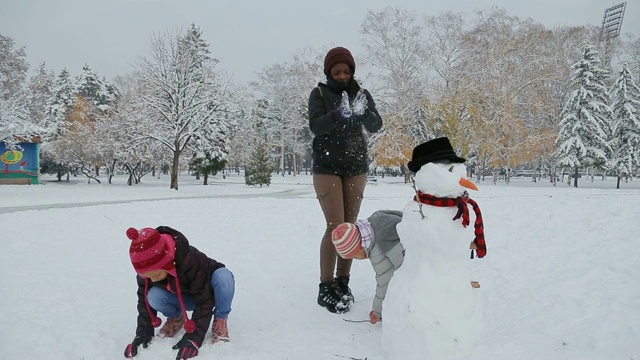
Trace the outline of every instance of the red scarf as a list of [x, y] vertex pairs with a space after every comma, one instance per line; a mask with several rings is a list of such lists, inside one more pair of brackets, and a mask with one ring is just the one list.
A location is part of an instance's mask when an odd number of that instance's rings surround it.
[[[419, 203], [440, 207], [450, 207], [454, 206], [458, 207], [458, 212], [452, 220], [456, 220], [462, 217], [462, 225], [466, 228], [470, 222], [467, 204], [471, 205], [476, 215], [476, 219], [474, 224], [475, 230], [475, 237], [474, 242], [477, 248], [476, 251], [477, 257], [482, 258], [486, 255], [486, 246], [484, 236], [483, 222], [480, 208], [474, 200], [470, 199], [468, 193], [465, 191], [462, 196], [455, 198], [442, 198], [427, 194], [418, 191], [416, 196], [414, 197], [414, 201], [421, 202]], [[471, 257], [473, 260], [473, 250], [471, 250]]]

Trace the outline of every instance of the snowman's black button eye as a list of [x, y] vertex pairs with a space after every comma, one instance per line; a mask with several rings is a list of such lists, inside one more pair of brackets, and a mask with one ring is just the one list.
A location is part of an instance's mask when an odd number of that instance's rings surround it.
[[449, 172], [452, 172], [454, 168], [453, 164], [449, 169]]

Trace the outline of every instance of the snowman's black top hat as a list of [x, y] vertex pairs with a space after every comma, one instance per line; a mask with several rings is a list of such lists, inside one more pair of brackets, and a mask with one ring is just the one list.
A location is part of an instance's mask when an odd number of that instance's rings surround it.
[[412, 160], [408, 162], [408, 167], [410, 171], [415, 172], [419, 171], [422, 166], [427, 163], [445, 160], [456, 163], [463, 163], [467, 160], [456, 155], [450, 142], [447, 137], [441, 137], [430, 140], [415, 147], [412, 156]]

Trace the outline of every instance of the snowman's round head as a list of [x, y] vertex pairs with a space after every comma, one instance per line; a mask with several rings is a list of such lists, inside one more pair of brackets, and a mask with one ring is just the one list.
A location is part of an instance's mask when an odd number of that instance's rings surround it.
[[440, 161], [438, 162], [431, 162], [423, 165], [414, 177], [416, 188], [423, 193], [439, 197], [457, 197], [463, 194], [468, 189], [479, 190], [471, 181], [467, 179], [466, 172], [466, 166], [462, 163], [446, 161]]

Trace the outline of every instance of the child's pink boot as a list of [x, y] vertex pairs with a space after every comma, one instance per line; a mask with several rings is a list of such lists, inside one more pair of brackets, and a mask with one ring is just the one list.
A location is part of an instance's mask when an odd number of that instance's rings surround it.
[[185, 321], [183, 317], [177, 318], [168, 318], [166, 322], [159, 332], [160, 336], [170, 338], [174, 337], [179, 330], [182, 329]]
[[227, 323], [227, 319], [215, 318], [213, 324], [212, 328], [213, 336], [213, 343], [224, 342], [229, 342], [229, 337]]

